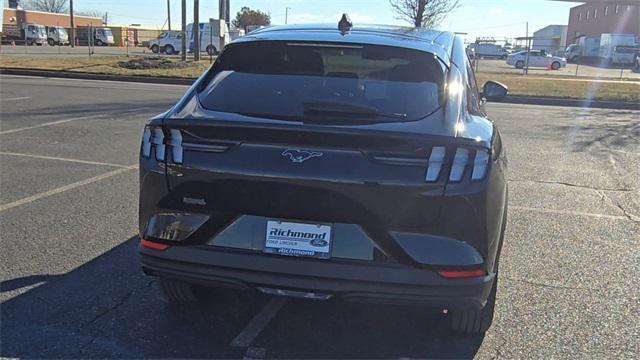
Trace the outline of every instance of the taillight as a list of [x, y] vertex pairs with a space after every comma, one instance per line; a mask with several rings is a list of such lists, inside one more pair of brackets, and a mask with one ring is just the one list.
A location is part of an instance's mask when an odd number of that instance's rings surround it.
[[182, 135], [180, 130], [172, 129], [170, 133], [169, 145], [171, 146], [172, 160], [174, 163], [181, 164], [183, 160]]
[[465, 171], [466, 166], [468, 162], [468, 157], [469, 153], [468, 149], [462, 148], [457, 148], [453, 161], [450, 173], [449, 180], [456, 182], [461, 181]]
[[160, 250], [161, 251], [167, 249], [169, 246], [165, 244], [155, 242], [144, 239], [141, 239], [140, 243], [142, 246], [156, 250]]
[[[461, 147], [454, 150], [456, 151], [447, 157], [445, 147], [433, 147], [428, 160], [427, 170], [425, 176], [425, 182], [436, 182], [439, 178], [445, 162], [445, 158], [451, 159], [451, 166], [448, 176], [449, 182], [458, 182], [462, 181], [466, 178], [475, 181], [481, 180], [485, 178], [487, 173], [491, 156], [489, 150], [485, 149], [474, 149]], [[466, 169], [471, 169], [470, 174]]]
[[157, 161], [162, 161], [166, 160], [167, 148], [168, 145], [170, 148], [172, 161], [180, 165], [183, 161], [182, 135], [180, 130], [172, 129], [169, 134], [169, 138], [165, 140], [165, 134], [161, 127], [146, 127], [143, 133], [141, 155], [146, 158], [150, 158], [152, 153]]
[[445, 147], [433, 147], [431, 154], [428, 161], [428, 166], [427, 171], [425, 177], [425, 181], [430, 182], [435, 182], [438, 178], [442, 167], [445, 154]]

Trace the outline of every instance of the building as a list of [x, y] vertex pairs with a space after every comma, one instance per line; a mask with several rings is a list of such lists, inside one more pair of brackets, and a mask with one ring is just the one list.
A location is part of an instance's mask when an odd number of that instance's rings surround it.
[[550, 25], [534, 32], [533, 35], [532, 49], [537, 50], [544, 50], [550, 53], [556, 53], [563, 52], [567, 44], [567, 37], [568, 25]]
[[604, 33], [631, 33], [640, 38], [640, 2], [637, 0], [586, 0], [582, 1], [574, 0], [559, 0], [564, 1], [582, 2], [582, 4], [572, 8], [570, 11], [567, 34], [567, 44], [576, 43], [576, 39], [583, 36], [598, 38]]
[[[3, 8], [3, 27], [8, 26], [16, 26], [20, 29], [23, 24], [36, 24], [48, 26], [61, 26], [66, 28], [70, 28], [70, 18], [69, 14], [53, 13], [16, 9], [14, 8]], [[74, 24], [76, 27], [89, 26], [103, 26], [103, 20], [98, 17], [79, 16], [75, 15], [74, 18]]]

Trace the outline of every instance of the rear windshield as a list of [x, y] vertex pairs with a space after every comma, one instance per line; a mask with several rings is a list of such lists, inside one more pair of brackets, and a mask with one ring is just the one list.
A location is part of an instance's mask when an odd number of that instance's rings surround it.
[[264, 42], [231, 45], [218, 60], [208, 82], [198, 96], [204, 107], [211, 110], [272, 118], [310, 121], [322, 119], [340, 122], [342, 120], [384, 122], [416, 120], [425, 117], [439, 108], [443, 100], [442, 95], [444, 68], [433, 54], [414, 50], [386, 46], [307, 43]]

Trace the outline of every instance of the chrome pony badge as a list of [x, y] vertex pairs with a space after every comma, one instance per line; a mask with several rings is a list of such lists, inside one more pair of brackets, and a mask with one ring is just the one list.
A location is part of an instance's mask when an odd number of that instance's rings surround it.
[[282, 152], [282, 156], [287, 157], [294, 163], [301, 163], [311, 158], [316, 157], [320, 157], [324, 154], [322, 152], [318, 152], [295, 149], [287, 149]]

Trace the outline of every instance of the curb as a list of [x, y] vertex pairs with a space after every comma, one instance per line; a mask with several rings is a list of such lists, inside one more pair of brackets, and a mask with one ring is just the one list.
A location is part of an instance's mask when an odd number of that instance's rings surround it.
[[138, 76], [116, 75], [101, 74], [54, 70], [23, 69], [17, 68], [0, 68], [0, 74], [58, 78], [59, 78], [94, 80], [102, 80], [128, 82], [163, 84], [180, 85], [192, 85], [196, 78], [159, 77]]
[[[180, 85], [190, 85], [197, 79], [193, 78], [161, 77], [133, 76], [87, 73], [67, 71], [45, 70], [10, 68], [0, 68], [0, 74], [45, 77], [94, 80], [105, 80], [114, 81]], [[529, 105], [555, 106], [585, 108], [600, 108], [626, 110], [640, 110], [640, 103], [616, 101], [582, 100], [566, 98], [542, 97], [512, 96], [508, 97], [496, 103], [505, 103]]]
[[640, 110], [640, 102], [634, 102], [612, 101], [588, 100], [582, 100], [566, 98], [542, 97], [512, 96], [506, 96], [508, 97], [496, 103], [505, 103], [529, 105], [557, 106], [583, 108], [599, 108], [623, 110]]

